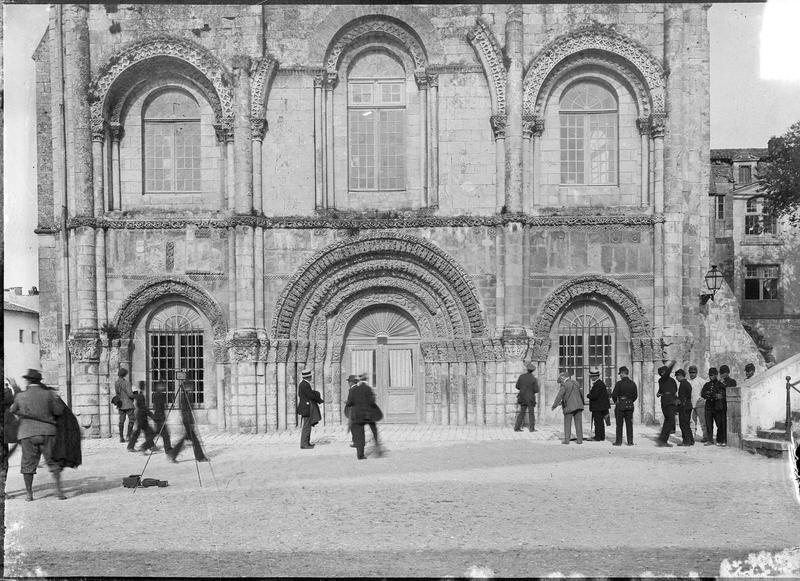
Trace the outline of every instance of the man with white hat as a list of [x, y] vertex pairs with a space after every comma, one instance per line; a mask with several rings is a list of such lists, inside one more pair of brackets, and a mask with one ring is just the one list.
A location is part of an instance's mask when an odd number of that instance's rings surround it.
[[299, 400], [297, 412], [302, 418], [301, 438], [300, 445], [301, 449], [313, 449], [314, 445], [310, 443], [311, 430], [312, 426], [317, 424], [321, 419], [321, 413], [318, 404], [324, 403], [320, 393], [312, 389], [310, 381], [313, 375], [311, 371], [306, 369], [301, 372], [301, 381], [298, 386], [298, 394]]
[[610, 409], [610, 400], [607, 386], [600, 377], [600, 370], [596, 367], [592, 367], [589, 372], [591, 387], [587, 397], [589, 400], [589, 407], [594, 425], [595, 435], [593, 439], [596, 441], [605, 441], [605, 421]]

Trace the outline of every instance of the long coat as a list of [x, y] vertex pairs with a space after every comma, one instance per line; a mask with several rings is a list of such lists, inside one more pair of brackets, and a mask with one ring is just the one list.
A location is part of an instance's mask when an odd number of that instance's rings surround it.
[[689, 380], [685, 379], [680, 381], [678, 389], [678, 410], [690, 411], [693, 409], [692, 394], [692, 385]]
[[577, 382], [571, 379], [566, 379], [560, 387], [552, 406], [554, 410], [558, 405], [562, 405], [562, 410], [565, 415], [569, 413], [580, 411], [584, 409], [584, 401], [582, 389]]
[[79, 423], [77, 419], [69, 407], [64, 404], [64, 411], [56, 419], [56, 441], [53, 450], [53, 460], [58, 463], [63, 467], [76, 468], [81, 465], [82, 460], [81, 445], [81, 431]]
[[382, 412], [376, 403], [374, 391], [368, 383], [361, 381], [352, 388], [349, 393], [346, 405], [350, 410], [350, 418], [355, 423], [364, 423], [380, 421], [383, 416]]
[[56, 417], [62, 413], [65, 407], [62, 400], [48, 387], [42, 384], [31, 383], [26, 390], [16, 395], [15, 400], [10, 409], [14, 413], [20, 418], [20, 422], [17, 435], [19, 440], [39, 435], [56, 435]]
[[593, 384], [587, 397], [590, 401], [589, 406], [589, 411], [605, 411], [610, 409], [610, 401], [607, 387], [602, 380], [598, 379]]
[[131, 384], [125, 377], [119, 377], [115, 383], [115, 392], [120, 398], [120, 402], [119, 410], [130, 410], [134, 408], [133, 395]]
[[537, 379], [534, 377], [532, 373], [522, 373], [519, 377], [516, 383], [516, 389], [520, 391], [517, 397], [517, 402], [524, 405], [535, 406], [536, 404], [536, 395], [539, 391], [539, 387]]
[[318, 404], [324, 403], [319, 392], [312, 389], [310, 383], [303, 379], [298, 386], [298, 398], [299, 396], [298, 411], [299, 415], [303, 417], [311, 417], [311, 425], [318, 423], [321, 419], [321, 413]]
[[629, 377], [625, 377], [617, 381], [611, 395], [613, 402], [618, 405], [621, 398], [632, 402], [635, 402], [638, 396], [638, 392], [636, 384]]
[[678, 386], [676, 382], [672, 377], [666, 375], [660, 377], [658, 381], [659, 385], [657, 395], [661, 395], [661, 404], [662, 410], [669, 407], [677, 405], [677, 398]]

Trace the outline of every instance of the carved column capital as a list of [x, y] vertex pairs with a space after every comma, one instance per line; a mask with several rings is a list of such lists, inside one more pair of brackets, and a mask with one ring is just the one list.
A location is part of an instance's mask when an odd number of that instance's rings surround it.
[[519, 328], [505, 328], [500, 338], [500, 340], [506, 360], [515, 359], [522, 359], [527, 352], [530, 341], [525, 329]]
[[234, 138], [233, 118], [224, 118], [222, 121], [213, 125], [216, 135], [217, 141], [226, 143], [233, 142]]
[[235, 361], [254, 361], [258, 360], [259, 350], [259, 341], [255, 330], [240, 330], [242, 329], [233, 332], [228, 339], [228, 345], [232, 355], [231, 359]]
[[110, 123], [109, 126], [112, 142], [117, 143], [121, 141], [124, 136], [124, 129], [121, 123]]
[[420, 71], [415, 71], [415, 78], [418, 89], [423, 90], [427, 90], [429, 78], [427, 73], [424, 69]]
[[523, 115], [522, 119], [523, 129], [523, 138], [529, 139], [534, 136], [536, 137], [541, 136], [544, 130], [544, 119], [534, 115]]
[[636, 124], [639, 131], [640, 135], [650, 135], [651, 130], [650, 123], [650, 117], [641, 117], [636, 119]]
[[71, 356], [74, 361], [88, 362], [99, 361], [102, 346], [102, 342], [97, 329], [80, 329], [72, 333], [68, 341], [68, 346]]
[[661, 114], [652, 114], [649, 121], [650, 129], [650, 135], [654, 138], [663, 138], [665, 133], [665, 126], [666, 116]]
[[106, 125], [104, 121], [99, 123], [92, 123], [91, 126], [92, 141], [101, 143], [105, 141], [105, 131]]
[[325, 83], [325, 78], [324, 73], [322, 73], [314, 76], [313, 81], [313, 85], [315, 89], [320, 89], [324, 87]]
[[339, 79], [337, 72], [327, 72], [325, 79], [325, 85], [327, 90], [332, 91], [337, 87]]
[[492, 115], [490, 118], [490, 122], [495, 140], [501, 139], [505, 139], [505, 132], [507, 119], [507, 115]]
[[439, 76], [438, 74], [429, 74], [427, 79], [429, 87], [436, 88], [438, 88], [438, 84]]
[[252, 118], [250, 119], [251, 133], [251, 139], [259, 141], [263, 141], [265, 135], [268, 128], [267, 121], [266, 119]]

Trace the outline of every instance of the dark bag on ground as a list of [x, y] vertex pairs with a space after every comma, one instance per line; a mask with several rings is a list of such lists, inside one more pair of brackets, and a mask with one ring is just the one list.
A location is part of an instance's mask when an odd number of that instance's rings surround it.
[[53, 449], [53, 460], [59, 464], [62, 468], [76, 468], [81, 465], [82, 461], [81, 444], [81, 431], [79, 423], [77, 419], [69, 407], [64, 404], [64, 412], [60, 415], [56, 417], [56, 440]]

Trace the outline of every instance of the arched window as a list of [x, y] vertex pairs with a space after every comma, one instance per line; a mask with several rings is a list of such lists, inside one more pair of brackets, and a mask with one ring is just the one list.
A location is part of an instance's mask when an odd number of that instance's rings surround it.
[[601, 373], [601, 377], [608, 387], [612, 385], [615, 376], [617, 332], [614, 320], [608, 312], [597, 304], [592, 302], [581, 302], [569, 309], [563, 316], [558, 328], [559, 348], [559, 371], [568, 371], [580, 385], [588, 386], [588, 372], [590, 367], [598, 367]]
[[358, 58], [349, 70], [347, 83], [349, 187], [350, 191], [397, 191], [406, 189], [406, 83], [405, 72], [401, 64], [386, 52], [371, 51]]
[[562, 94], [559, 107], [560, 127], [561, 174], [561, 183], [567, 185], [613, 185], [617, 183], [618, 121], [618, 106], [617, 99], [609, 89], [599, 83], [582, 81], [572, 86]]
[[201, 139], [200, 112], [198, 104], [190, 94], [184, 91], [173, 88], [159, 93], [147, 103], [143, 109], [143, 153], [144, 193], [192, 193], [201, 191]]

